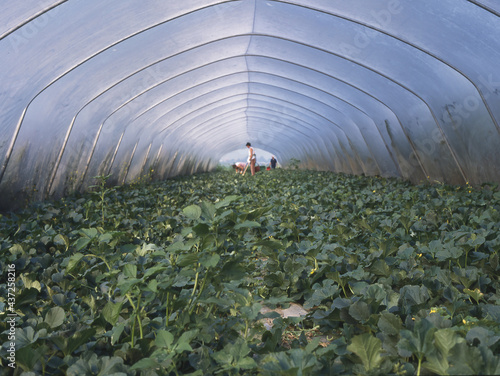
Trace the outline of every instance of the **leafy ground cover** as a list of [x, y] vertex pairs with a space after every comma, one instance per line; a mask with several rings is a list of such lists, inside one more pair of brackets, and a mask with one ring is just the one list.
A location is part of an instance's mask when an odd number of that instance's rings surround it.
[[[16, 266], [16, 374], [33, 375], [359, 375], [500, 374], [500, 307], [499, 303], [500, 195], [495, 189], [447, 186], [442, 184], [414, 186], [395, 179], [358, 177], [300, 170], [278, 170], [250, 176], [240, 176], [228, 171], [177, 178], [161, 183], [115, 188], [106, 187], [106, 177], [100, 177], [93, 193], [42, 203], [0, 218], [1, 270]], [[6, 370], [10, 327], [7, 322], [7, 285], [4, 278], [0, 287], [0, 336], [2, 365]], [[291, 304], [299, 304], [309, 312], [305, 317], [281, 317], [272, 308], [286, 309]]]

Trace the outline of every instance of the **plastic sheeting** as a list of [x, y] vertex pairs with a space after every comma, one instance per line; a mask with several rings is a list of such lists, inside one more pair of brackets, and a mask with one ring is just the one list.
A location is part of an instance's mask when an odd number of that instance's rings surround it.
[[213, 1], [117, 0], [25, 0], [2, 4], [0, 15], [0, 207], [6, 208], [16, 201], [59, 196], [92, 185], [94, 176], [111, 174], [112, 183], [125, 184], [146, 177], [156, 179], [211, 170], [225, 153], [244, 148], [246, 142], [275, 154], [282, 165], [294, 157], [305, 167], [345, 173], [401, 177], [416, 183], [428, 180], [455, 184], [500, 182], [499, 152], [500, 88], [500, 5], [494, 0], [471, 1], [461, 0], [318, 0], [288, 1], [254, 0]]

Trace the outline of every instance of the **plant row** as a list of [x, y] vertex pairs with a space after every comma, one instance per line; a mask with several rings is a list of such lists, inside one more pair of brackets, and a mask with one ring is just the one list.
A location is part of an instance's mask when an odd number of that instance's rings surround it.
[[[400, 180], [297, 170], [278, 170], [244, 177], [227, 171], [176, 178], [165, 182], [116, 188], [106, 186], [106, 177], [98, 177], [94, 191], [55, 202], [44, 202], [0, 218], [0, 261], [2, 269], [15, 268], [16, 375], [349, 375], [500, 374], [500, 308], [499, 304], [500, 195], [494, 186], [473, 187], [438, 184], [414, 186]], [[8, 281], [0, 285], [0, 334], [2, 366], [7, 370], [10, 341]], [[308, 314], [300, 317], [284, 317], [276, 312], [293, 304], [302, 306]]]

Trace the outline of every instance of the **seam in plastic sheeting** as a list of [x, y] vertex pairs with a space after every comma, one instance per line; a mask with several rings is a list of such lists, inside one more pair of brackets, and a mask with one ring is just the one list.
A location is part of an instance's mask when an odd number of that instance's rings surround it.
[[49, 12], [53, 9], [65, 3], [70, 0], [62, 0], [47, 7], [43, 9], [26, 20], [12, 29], [8, 30], [1, 35], [0, 36], [0, 40], [4, 39], [4, 38], [18, 30], [36, 19]]
[[67, 143], [72, 131], [76, 118], [76, 116], [74, 116], [68, 128], [64, 139], [63, 144], [58, 154], [56, 161], [52, 170], [50, 179], [49, 180], [48, 187], [45, 188], [47, 194], [48, 193], [49, 193], [52, 187], [59, 165], [64, 153]]
[[479, 1], [473, 0], [466, 0], [473, 4], [491, 13], [496, 16], [500, 17], [500, 12], [484, 4]]
[[4, 174], [6, 170], [12, 153], [18, 136], [21, 128], [22, 122], [24, 118], [28, 108], [24, 108], [24, 109], [18, 122], [14, 131], [14, 135], [12, 137], [6, 153], [2, 167], [0, 171], [0, 182], [2, 181]]

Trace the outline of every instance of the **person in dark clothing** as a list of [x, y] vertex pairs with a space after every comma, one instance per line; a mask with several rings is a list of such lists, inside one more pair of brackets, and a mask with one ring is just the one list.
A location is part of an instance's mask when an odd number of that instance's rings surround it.
[[273, 155], [270, 161], [269, 166], [273, 169], [277, 168], [276, 167], [277, 161], [275, 157]]

